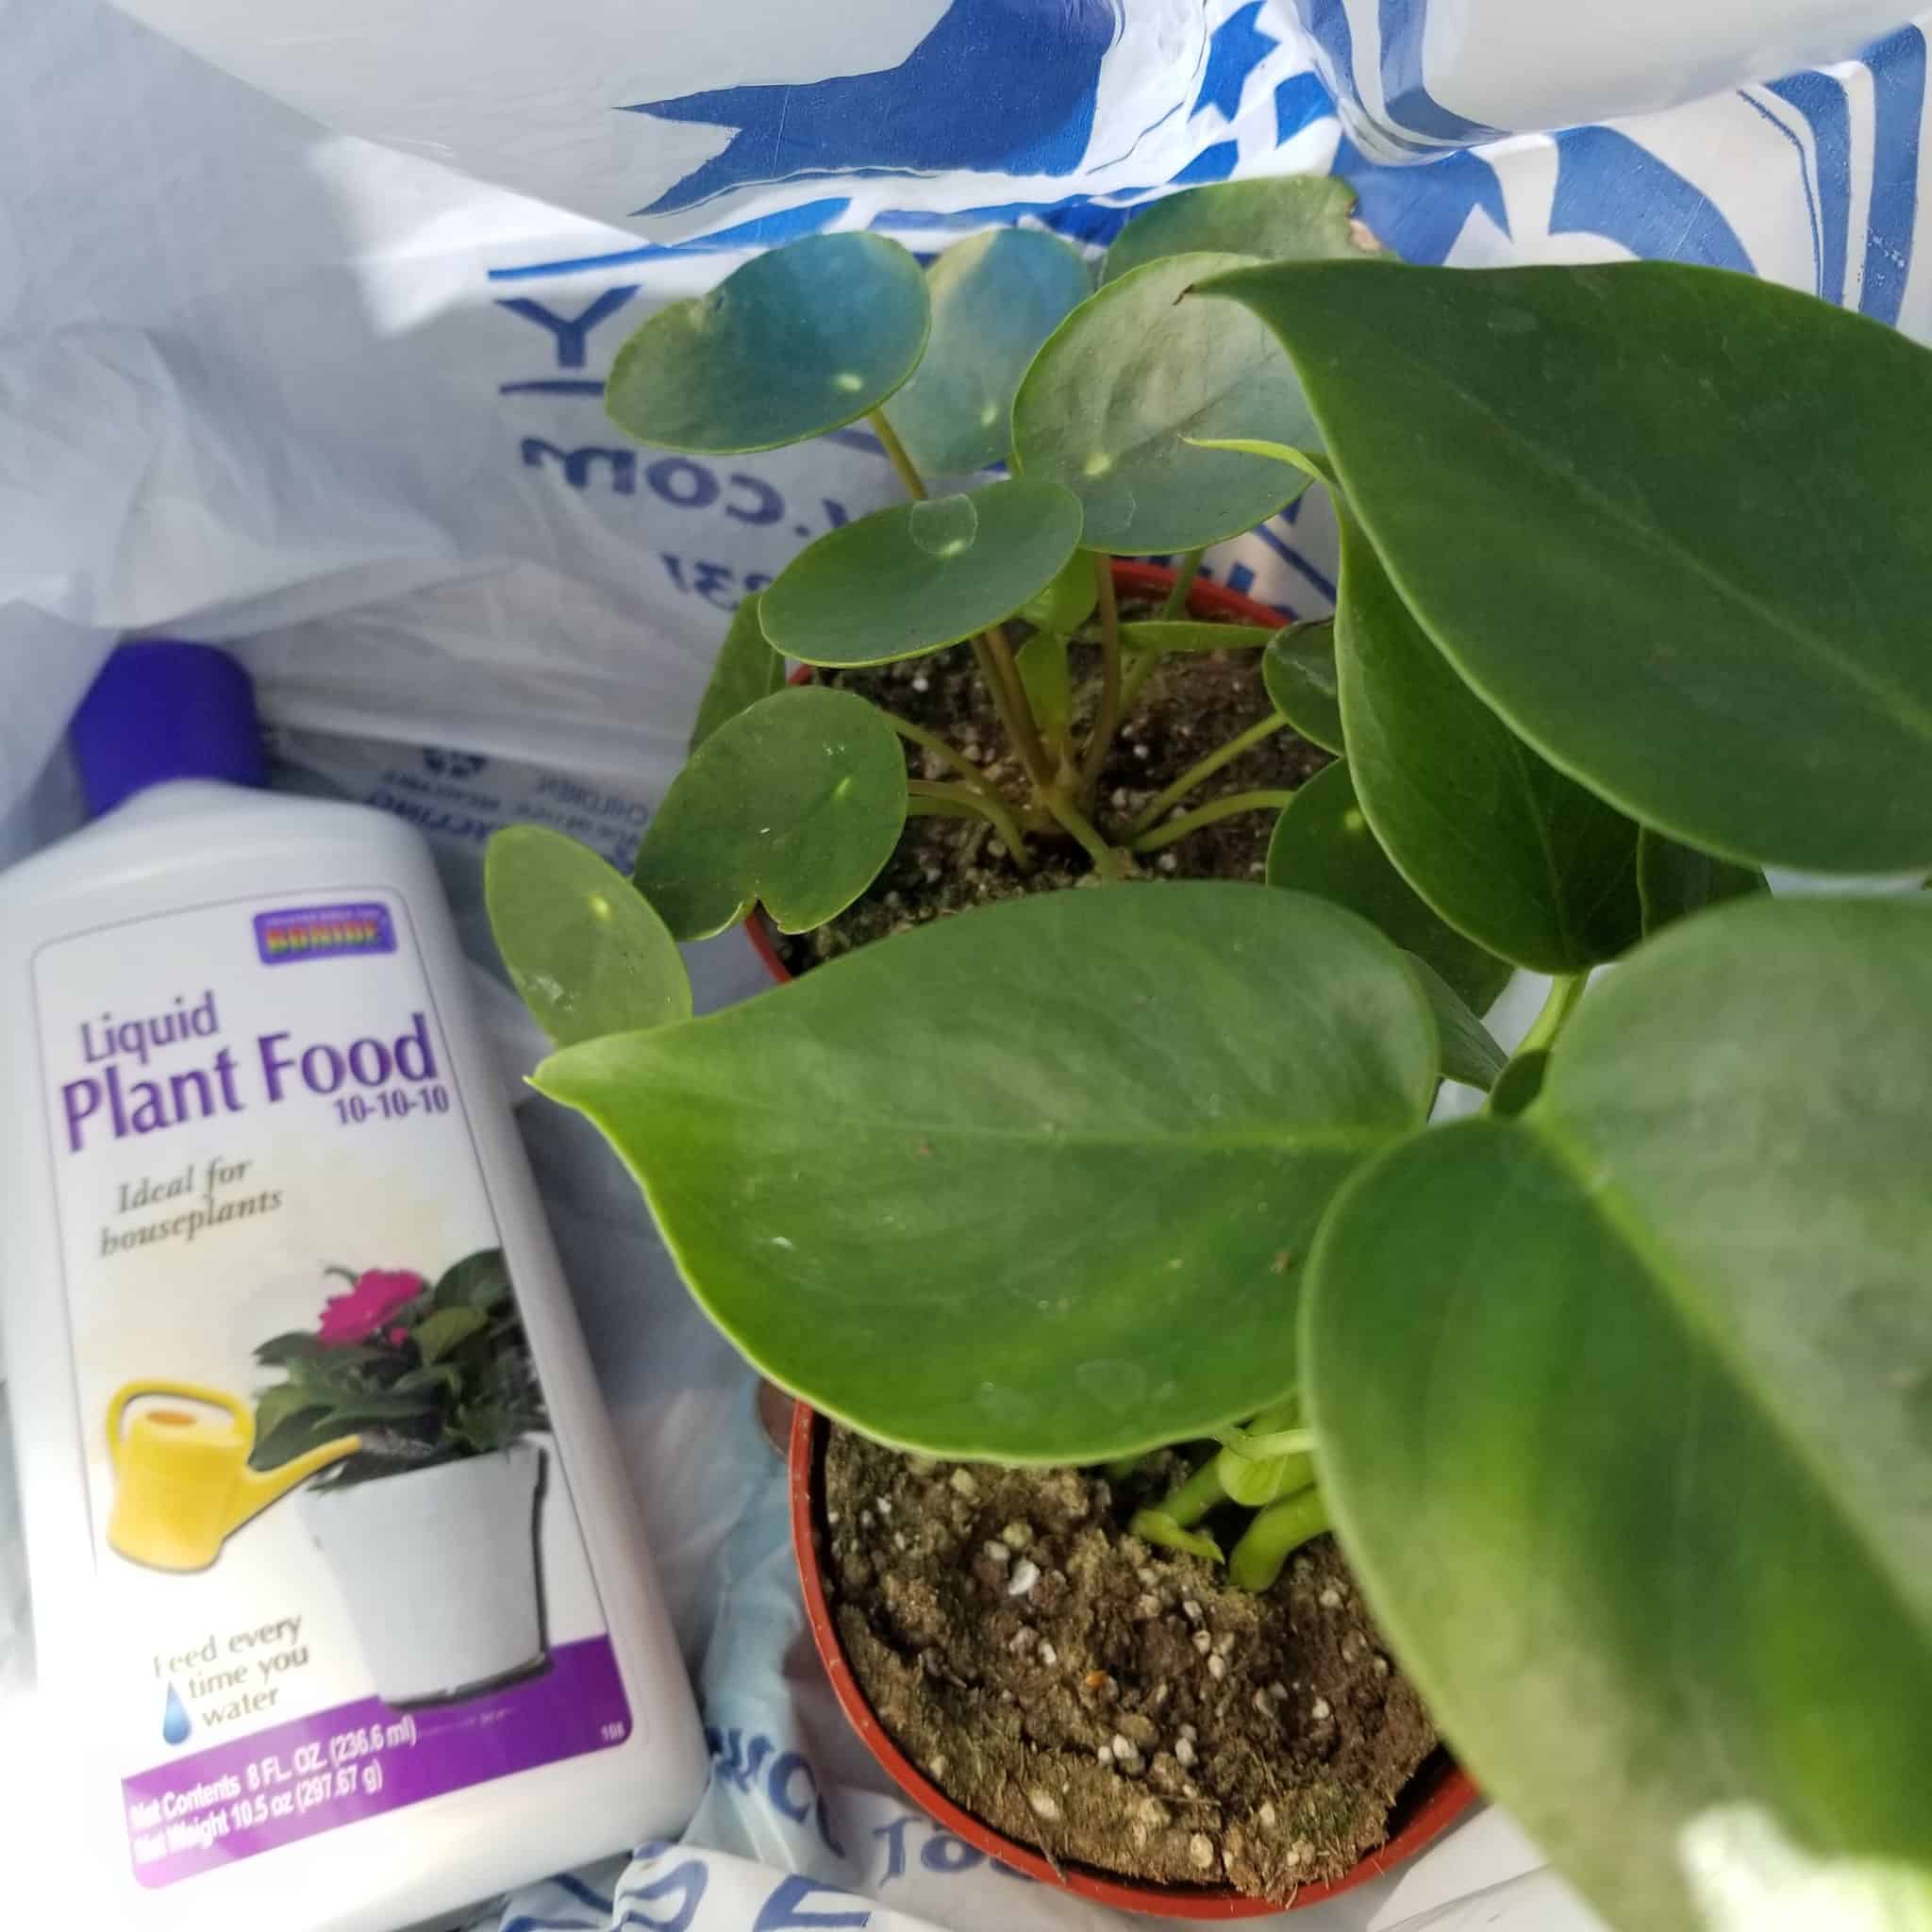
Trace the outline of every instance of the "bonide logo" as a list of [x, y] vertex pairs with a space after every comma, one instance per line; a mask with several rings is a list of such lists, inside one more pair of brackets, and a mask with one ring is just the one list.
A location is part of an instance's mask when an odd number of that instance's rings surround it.
[[302, 960], [396, 952], [396, 938], [389, 908], [373, 902], [275, 909], [255, 916], [253, 923], [258, 954], [264, 964], [275, 965]]

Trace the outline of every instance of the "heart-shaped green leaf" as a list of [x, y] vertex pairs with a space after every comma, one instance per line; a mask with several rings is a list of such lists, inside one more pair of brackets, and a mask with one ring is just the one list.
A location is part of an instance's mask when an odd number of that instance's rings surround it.
[[1072, 708], [1072, 690], [1067, 639], [1058, 632], [1041, 631], [1026, 641], [1016, 655], [1016, 665], [1032, 716], [1048, 742], [1063, 751], [1070, 749], [1069, 731]]
[[1909, 870], [1932, 859], [1932, 651], [1925, 647], [1924, 587], [1932, 578], [1932, 521], [1924, 514], [1932, 422], [1932, 353], [1871, 320], [1752, 276], [1655, 262], [1467, 273], [1367, 264], [1279, 264], [1228, 274], [1202, 293], [1232, 296], [1267, 320], [1294, 355], [1348, 495], [1409, 607], [1457, 670], [1535, 746], [1642, 821], [1731, 859], [1829, 872]]
[[1104, 284], [1149, 261], [1184, 253], [1216, 251], [1272, 260], [1359, 259], [1376, 250], [1351, 220], [1357, 195], [1346, 182], [1334, 176], [1295, 175], [1199, 185], [1159, 200], [1135, 214], [1109, 247], [1102, 269]]
[[1754, 898], [1684, 923], [1639, 954], [1585, 1000], [1552, 1057], [1542, 1093], [1517, 1121], [1472, 1121], [1420, 1137], [1375, 1164], [1339, 1201], [1313, 1255], [1304, 1351], [1324, 1492], [1375, 1613], [1461, 1757], [1613, 1924], [1636, 1932], [1729, 1932], [1773, 1925], [1903, 1928], [1932, 1923], [1932, 1828], [1924, 1755], [1932, 1725], [1932, 1195], [1924, 1182], [1932, 1120], [1932, 907], [1920, 900]]
[[1441, 1051], [1442, 1077], [1484, 1091], [1491, 1091], [1507, 1065], [1507, 1057], [1463, 997], [1423, 958], [1411, 953], [1408, 959], [1428, 999], [1437, 1021]]
[[786, 676], [785, 661], [765, 638], [759, 616], [762, 592], [744, 596], [734, 614], [719, 651], [692, 728], [689, 748], [692, 752], [724, 723], [783, 686]]
[[1017, 619], [1035, 627], [1071, 637], [1094, 610], [1099, 596], [1094, 556], [1077, 549], [1050, 583], [1019, 608]]
[[1180, 300], [1191, 285], [1240, 262], [1230, 255], [1192, 254], [1152, 262], [1106, 286], [1073, 311], [1041, 348], [1016, 395], [1013, 413], [1014, 461], [1028, 474], [1059, 481], [1081, 500], [1087, 547], [1117, 553], [1179, 552], [1241, 534], [1300, 494], [1306, 481], [1250, 453], [1196, 448], [1189, 439], [1248, 435], [1296, 444], [1316, 442], [1314, 425], [1291, 365], [1268, 329], [1250, 317], [1239, 327], [1226, 325], [1230, 305]]
[[490, 1318], [485, 1310], [475, 1307], [456, 1307], [439, 1310], [427, 1317], [410, 1332], [425, 1365], [438, 1363], [457, 1346], [488, 1325]]
[[751, 1361], [813, 1404], [883, 1440], [936, 1454], [1027, 1461], [1095, 1461], [1186, 1438], [1267, 1408], [1295, 1381], [1291, 1256], [1301, 1254], [1333, 1191], [1368, 1154], [1421, 1123], [1437, 1077], [1437, 1027], [1409, 966], [1367, 924], [1320, 900], [1231, 884], [1173, 883], [1040, 895], [929, 925], [843, 957], [777, 991], [672, 1031], [597, 1042], [553, 1058], [536, 1075], [541, 1090], [591, 1115], [638, 1175], [688, 1284]]
[[1124, 649], [1167, 653], [1195, 653], [1229, 649], [1255, 649], [1263, 646], [1274, 633], [1266, 626], [1190, 620], [1150, 619], [1123, 624], [1120, 634]]
[[708, 938], [742, 919], [760, 899], [782, 931], [806, 931], [835, 916], [862, 892], [890, 858], [904, 826], [907, 798], [905, 759], [896, 735], [874, 706], [853, 694], [812, 685], [781, 690], [726, 722], [692, 755], [646, 828], [636, 865], [636, 884], [678, 939]]
[[1092, 275], [1084, 257], [1058, 237], [1039, 229], [1004, 228], [968, 237], [944, 250], [925, 270], [933, 322], [925, 354], [912, 378], [893, 396], [886, 413], [917, 468], [929, 475], [960, 476], [1006, 458], [1010, 446], [1013, 393], [1039, 346], [1066, 314], [1092, 291]]
[[805, 662], [832, 667], [874, 664], [939, 649], [1005, 620], [1053, 581], [1080, 541], [1081, 518], [1077, 501], [1057, 484], [1029, 477], [999, 481], [971, 492], [894, 506], [828, 532], [802, 552], [761, 596], [761, 623], [775, 649]]
[[1479, 1012], [1488, 1010], [1511, 975], [1511, 967], [1444, 923], [1416, 893], [1386, 856], [1359, 806], [1348, 765], [1337, 760], [1302, 785], [1278, 819], [1267, 852], [1267, 883], [1310, 892], [1348, 907], [1374, 924], [1397, 945], [1427, 961], [1459, 996]]
[[1533, 752], [1462, 680], [1415, 623], [1353, 518], [1344, 514], [1336, 639], [1344, 734], [1356, 792], [1380, 844], [1415, 891], [1451, 925], [1499, 958], [1545, 973], [1569, 974], [1617, 956], [1640, 935], [1641, 916], [1635, 878], [1636, 825]]
[[485, 866], [486, 904], [495, 942], [519, 994], [550, 1039], [561, 1045], [690, 1018], [691, 996], [688, 975], [671, 931], [627, 879], [584, 844], [542, 826], [517, 825], [497, 833], [489, 843]]
[[646, 444], [692, 453], [735, 453], [777, 447], [818, 435], [865, 415], [899, 389], [921, 360], [930, 322], [925, 282], [915, 258], [896, 242], [865, 232], [810, 236], [751, 258], [707, 294], [669, 304], [647, 320], [618, 351], [606, 389], [606, 408], [616, 424]]
[[1768, 891], [1768, 883], [1759, 870], [1736, 865], [1688, 847], [1649, 827], [1641, 829], [1638, 849], [1638, 880], [1646, 936], [1678, 919], [1724, 901]]
[[1332, 619], [1317, 619], [1286, 626], [1270, 639], [1262, 659], [1263, 683], [1275, 708], [1301, 736], [1339, 756], [1345, 752]]

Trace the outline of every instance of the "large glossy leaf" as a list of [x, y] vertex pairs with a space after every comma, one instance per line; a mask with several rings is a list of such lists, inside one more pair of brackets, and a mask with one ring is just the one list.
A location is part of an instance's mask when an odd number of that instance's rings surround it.
[[1055, 579], [1080, 541], [1080, 508], [1070, 493], [1052, 482], [1027, 477], [996, 482], [971, 492], [894, 506], [834, 529], [798, 555], [761, 596], [764, 635], [779, 651], [806, 662], [830, 666], [867, 665], [912, 656], [958, 641], [1010, 616]]
[[714, 1319], [761, 1370], [827, 1411], [886, 1441], [941, 1455], [1032, 1461], [1091, 1461], [1188, 1437], [1267, 1407], [1293, 1384], [1296, 1263], [1333, 1191], [1367, 1155], [1421, 1122], [1437, 1075], [1436, 1024], [1404, 958], [1355, 916], [1312, 898], [1232, 884], [1179, 883], [1041, 895], [924, 927], [837, 959], [787, 988], [682, 1028], [577, 1048], [544, 1064], [539, 1086], [596, 1120], [640, 1179], [684, 1276]]
[[689, 1018], [692, 1008], [689, 979], [675, 942], [663, 921], [628, 880], [588, 847], [561, 834], [533, 824], [500, 831], [489, 843], [485, 867], [486, 902], [493, 936], [514, 986], [545, 1033], [559, 1046]]
[[944, 250], [925, 270], [933, 321], [925, 353], [914, 375], [892, 398], [885, 412], [917, 467], [928, 475], [959, 476], [1006, 458], [1010, 445], [1012, 397], [1036, 350], [1064, 316], [1092, 291], [1092, 275], [1084, 258], [1065, 242], [1043, 230], [1008, 227], [965, 238]]
[[1091, 616], [1099, 599], [1094, 556], [1083, 550], [1075, 552], [1049, 584], [1024, 604], [1016, 614], [1019, 621], [1038, 628], [1070, 636]]
[[1909, 870], [1932, 859], [1932, 654], [1926, 646], [1924, 587], [1932, 578], [1932, 520], [1924, 515], [1932, 436], [1932, 354], [1873, 321], [1754, 277], [1659, 262], [1479, 273], [1317, 263], [1265, 266], [1220, 277], [1213, 288], [1266, 318], [1294, 355], [1345, 488], [1406, 601], [1461, 674], [1546, 756], [1648, 823], [1725, 858], [1830, 872]]
[[1470, 1004], [1424, 958], [1410, 953], [1409, 961], [1435, 1014], [1441, 1045], [1441, 1068], [1443, 1077], [1487, 1091], [1492, 1090], [1507, 1067], [1507, 1058]]
[[1419, 894], [1451, 925], [1499, 958], [1541, 971], [1566, 974], [1615, 957], [1640, 937], [1641, 916], [1635, 876], [1637, 826], [1541, 758], [1472, 691], [1416, 625], [1352, 517], [1342, 517], [1342, 573], [1336, 627], [1341, 711], [1353, 781], [1361, 805], [1384, 850]]
[[1421, 1137], [1374, 1165], [1339, 1204], [1316, 1248], [1304, 1348], [1324, 1491], [1376, 1614], [1458, 1752], [1613, 1924], [1631, 1932], [1757, 1932], [1764, 1926], [1914, 1928], [1932, 1922], [1932, 1791], [1924, 1768], [1932, 1722], [1932, 1196], [1924, 1182], [1932, 1128], [1932, 906], [1914, 900], [1752, 901], [1692, 919], [1651, 944], [1586, 1000], [1553, 1056], [1542, 1093], [1516, 1122], [1470, 1122]]
[[606, 389], [606, 409], [620, 426], [647, 444], [693, 453], [732, 453], [781, 446], [839, 427], [878, 406], [909, 377], [925, 346], [929, 319], [925, 282], [915, 258], [897, 243], [865, 232], [810, 236], [751, 258], [706, 295], [671, 303], [648, 319], [618, 351]]
[[1263, 681], [1272, 702], [1301, 736], [1340, 756], [1345, 749], [1332, 619], [1318, 619], [1288, 625], [1271, 637], [1262, 659]]
[[872, 705], [851, 693], [810, 685], [782, 690], [724, 724], [692, 756], [645, 828], [634, 880], [676, 938], [705, 938], [741, 921], [760, 899], [781, 930], [809, 930], [836, 915], [862, 892], [890, 858], [904, 825], [907, 799], [905, 760], [897, 736]]
[[1755, 868], [1741, 867], [1693, 849], [1648, 827], [1641, 830], [1638, 851], [1638, 877], [1645, 934], [1656, 932], [1679, 918], [1727, 900], [1769, 891], [1764, 874]]
[[780, 689], [787, 678], [784, 658], [771, 646], [764, 634], [759, 614], [762, 592], [744, 596], [733, 615], [716, 659], [692, 728], [688, 749], [693, 751], [725, 721]]
[[1302, 785], [1277, 821], [1267, 854], [1267, 883], [1314, 893], [1358, 912], [1401, 947], [1425, 960], [1478, 1013], [1488, 1010], [1511, 975], [1511, 967], [1444, 923], [1416, 893], [1386, 856], [1359, 806], [1348, 766], [1338, 759]]
[[1280, 508], [1306, 487], [1306, 479], [1250, 453], [1197, 448], [1189, 439], [1249, 436], [1297, 444], [1315, 442], [1316, 431], [1292, 367], [1270, 331], [1250, 316], [1230, 326], [1232, 305], [1180, 300], [1193, 282], [1237, 264], [1234, 256], [1200, 254], [1156, 260], [1110, 283], [1073, 311], [1041, 348], [1014, 400], [1014, 461], [1028, 474], [1059, 481], [1082, 502], [1087, 547], [1117, 553], [1178, 552], [1238, 535]]
[[1350, 220], [1357, 197], [1354, 189], [1338, 177], [1318, 175], [1295, 175], [1199, 185], [1159, 200], [1135, 214], [1109, 247], [1103, 265], [1102, 282], [1109, 282], [1150, 260], [1190, 252], [1216, 251], [1269, 259], [1358, 259], [1374, 249]]
[[1073, 699], [1068, 643], [1060, 632], [1041, 630], [1030, 637], [1016, 654], [1015, 663], [1032, 717], [1048, 743], [1063, 750], [1068, 748]]

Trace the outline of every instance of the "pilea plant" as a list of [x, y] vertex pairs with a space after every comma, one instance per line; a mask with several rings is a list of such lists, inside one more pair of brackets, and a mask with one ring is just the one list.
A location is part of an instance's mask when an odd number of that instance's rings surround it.
[[[1048, 336], [1016, 388], [1010, 481], [824, 539], [736, 624], [708, 705], [714, 728], [643, 842], [636, 886], [549, 833], [508, 833], [490, 855], [491, 910], [511, 972], [561, 1047], [536, 1084], [595, 1120], [636, 1175], [691, 1290], [756, 1366], [880, 1441], [948, 1458], [1086, 1465], [1226, 1438], [1149, 1526], [1185, 1540], [1216, 1491], [1264, 1504], [1251, 1561], [1328, 1513], [1382, 1622], [1457, 1750], [1611, 1922], [1629, 1928], [1923, 1927], [1932, 1909], [1932, 905], [1922, 896], [1770, 897], [1762, 866], [1857, 876], [1930, 867], [1932, 357], [1878, 325], [1775, 287], [1718, 272], [1648, 264], [1486, 272], [1158, 252], [1188, 208]], [[1005, 621], [1065, 574], [1057, 548], [1186, 547], [1241, 527], [1313, 472], [1331, 478], [1343, 541], [1333, 640], [1292, 639], [1276, 671], [1303, 729], [1342, 755], [1280, 812], [1264, 888], [1137, 881], [1018, 900], [874, 944], [745, 1005], [694, 1021], [672, 933], [711, 929], [760, 896], [783, 924], [856, 891], [897, 798], [870, 708], [840, 692], [771, 693], [774, 651], [855, 663], [906, 649], [908, 611], [944, 608], [947, 640]], [[668, 437], [638, 397], [686, 397], [688, 447], [746, 447], [886, 405], [918, 364], [925, 320], [914, 270], [874, 237], [835, 237], [839, 260], [877, 265], [830, 333], [804, 256], [646, 326], [612, 379], [618, 417]], [[1507, 1063], [1474, 1016], [1494, 960], [1553, 976], [1544, 1012]], [[1032, 808], [1106, 850], [1075, 753], [1029, 770]], [[1491, 1090], [1480, 1116], [1426, 1128], [1445, 1073]], [[748, 298], [754, 289], [791, 330], [774, 365]], [[968, 562], [990, 532], [1028, 572]], [[1177, 328], [1194, 347], [1183, 373], [1158, 347]]]

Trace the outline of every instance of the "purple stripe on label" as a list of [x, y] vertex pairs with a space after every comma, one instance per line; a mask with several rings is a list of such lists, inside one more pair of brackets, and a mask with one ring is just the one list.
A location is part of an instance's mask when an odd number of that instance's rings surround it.
[[395, 953], [398, 944], [389, 908], [379, 903], [352, 903], [275, 909], [254, 916], [253, 924], [258, 956], [265, 964], [275, 965], [300, 960]]
[[463, 1703], [399, 1711], [372, 1697], [324, 1711], [178, 1758], [123, 1781], [134, 1874], [143, 1886], [157, 1888], [370, 1817], [445, 1793], [620, 1743], [631, 1733], [629, 1710], [608, 1638], [601, 1637], [557, 1647], [540, 1674]]

